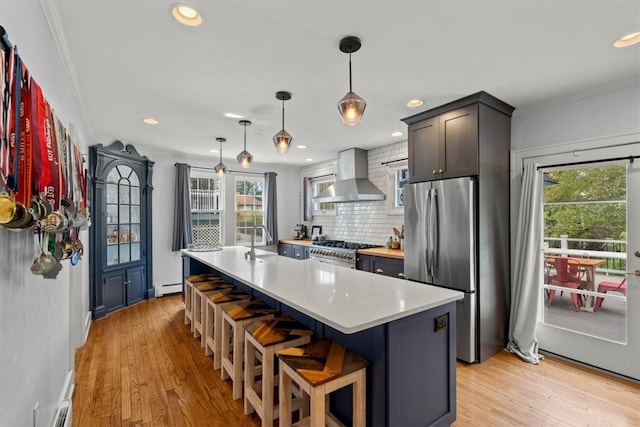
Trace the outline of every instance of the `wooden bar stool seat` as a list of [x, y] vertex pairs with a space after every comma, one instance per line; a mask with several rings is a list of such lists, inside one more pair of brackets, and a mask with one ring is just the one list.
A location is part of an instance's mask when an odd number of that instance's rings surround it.
[[195, 338], [200, 337], [200, 333], [202, 329], [202, 322], [203, 318], [202, 313], [202, 299], [204, 292], [215, 290], [222, 286], [231, 286], [230, 284], [220, 277], [214, 277], [205, 282], [194, 285], [192, 296], [192, 315], [191, 330]]
[[185, 308], [185, 315], [184, 324], [192, 324], [192, 311], [193, 293], [193, 289], [195, 285], [211, 279], [217, 277], [211, 274], [199, 274], [195, 275], [191, 275], [185, 278], [184, 300]]
[[202, 302], [206, 305], [203, 310], [204, 316], [204, 331], [201, 336], [203, 338], [205, 355], [214, 355], [213, 366], [215, 370], [220, 369], [221, 335], [221, 325], [222, 309], [225, 305], [248, 300], [250, 299], [250, 295], [239, 289], [232, 288], [216, 291], [206, 292]]
[[243, 388], [244, 334], [244, 327], [248, 324], [260, 320], [264, 320], [272, 318], [276, 315], [277, 311], [261, 301], [255, 299], [227, 305], [222, 308], [221, 355], [220, 359], [221, 363], [221, 379], [231, 378], [233, 386], [233, 400], [241, 399]]
[[[249, 323], [245, 328], [244, 385], [244, 411], [247, 416], [255, 411], [261, 419], [263, 427], [272, 427], [274, 418], [278, 417], [278, 408], [274, 400], [274, 390], [278, 380], [274, 374], [275, 366], [275, 352], [291, 347], [303, 345], [310, 342], [313, 331], [287, 316]], [[260, 368], [261, 381], [256, 383], [256, 351], [261, 355], [262, 362]]]
[[360, 356], [331, 341], [324, 339], [319, 341], [315, 341], [302, 348], [290, 348], [276, 352], [279, 359], [280, 376], [279, 385], [279, 426], [284, 427], [291, 426], [292, 398], [292, 381], [296, 383], [302, 390], [310, 396], [310, 417], [299, 421], [296, 425], [302, 425], [310, 422], [311, 427], [318, 427], [327, 425], [344, 425], [329, 411], [328, 395], [333, 392], [352, 383], [353, 415], [351, 426], [364, 427], [366, 423], [366, 368], [370, 362]]
[[[207, 303], [209, 296], [213, 294], [216, 295], [222, 292], [233, 292], [237, 290], [234, 287], [226, 282], [221, 282], [213, 284], [212, 288], [204, 291], [200, 291], [196, 296], [194, 304], [199, 304], [199, 308], [194, 306], [193, 311], [193, 329], [194, 337], [200, 337], [201, 347], [205, 348], [207, 320], [206, 317]], [[249, 295], [239, 290], [238, 292], [245, 295], [249, 298]]]

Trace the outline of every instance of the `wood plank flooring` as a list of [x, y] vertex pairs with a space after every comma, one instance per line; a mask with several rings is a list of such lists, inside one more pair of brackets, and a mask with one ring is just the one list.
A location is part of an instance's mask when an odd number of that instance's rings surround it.
[[[231, 382], [220, 380], [220, 372], [212, 370], [212, 359], [207, 357], [183, 320], [184, 307], [180, 296], [164, 296], [118, 311], [92, 323], [87, 343], [76, 352], [76, 370], [73, 403], [73, 425], [78, 427], [101, 426], [260, 426], [257, 415], [244, 416], [242, 400], [233, 401], [231, 397]], [[640, 426], [640, 385], [605, 375], [550, 357], [537, 366], [522, 362], [515, 356], [503, 351], [481, 365], [458, 364], [457, 416], [456, 427], [474, 426]]]

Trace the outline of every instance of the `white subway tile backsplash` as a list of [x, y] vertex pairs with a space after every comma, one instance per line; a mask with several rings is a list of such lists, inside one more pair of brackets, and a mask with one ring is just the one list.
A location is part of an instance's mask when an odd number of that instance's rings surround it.
[[[338, 204], [336, 216], [316, 216], [309, 225], [322, 225], [324, 233], [331, 239], [336, 239], [383, 245], [393, 233], [393, 227], [400, 228], [403, 223], [403, 215], [388, 215], [387, 201], [343, 203]], [[368, 150], [369, 178], [388, 198], [390, 191], [387, 187], [387, 166], [380, 163], [406, 158], [408, 153], [407, 140], [374, 149]], [[300, 183], [304, 177], [311, 177], [334, 173], [336, 169], [335, 161], [327, 161], [307, 166], [301, 169]], [[300, 207], [304, 202], [301, 184], [300, 197]]]

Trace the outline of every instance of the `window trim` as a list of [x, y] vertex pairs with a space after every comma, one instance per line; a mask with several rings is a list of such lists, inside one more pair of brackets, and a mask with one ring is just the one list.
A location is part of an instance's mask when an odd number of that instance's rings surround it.
[[[193, 220], [194, 222], [193, 214], [213, 213], [217, 213], [219, 217], [219, 225], [220, 229], [219, 234], [219, 246], [224, 246], [225, 243], [224, 222], [225, 224], [224, 215], [225, 176], [220, 176], [211, 170], [205, 170], [199, 169], [197, 170], [191, 169], [189, 174], [190, 186], [189, 185], [190, 197], [192, 192], [191, 181], [193, 179], [202, 179], [217, 180], [219, 181], [218, 192], [218, 204], [217, 209], [195, 210], [192, 205], [190, 210], [191, 216], [191, 224], [193, 229]], [[192, 236], [193, 240], [193, 244], [196, 245], [195, 232]]]
[[331, 203], [333, 209], [328, 209], [322, 210], [318, 208], [320, 202], [313, 201], [313, 197], [317, 196], [320, 191], [317, 187], [318, 185], [328, 183], [331, 185], [335, 183], [337, 179], [335, 175], [334, 175], [311, 179], [312, 195], [312, 216], [337, 216], [337, 204], [333, 202], [324, 202], [327, 203]]
[[[264, 176], [257, 176], [245, 174], [238, 174], [234, 176], [233, 190], [234, 192], [234, 223], [233, 232], [234, 244], [240, 246], [249, 246], [251, 243], [239, 243], [237, 240], [237, 234], [238, 230], [237, 219], [238, 218], [237, 213], [239, 212], [236, 197], [237, 195], [236, 190], [238, 181], [260, 181], [262, 184], [262, 188], [263, 192], [262, 197], [262, 202], [261, 209], [263, 221], [262, 224], [264, 225], [265, 214], [264, 207], [264, 196], [265, 180]], [[263, 232], [261, 241], [255, 241], [255, 246], [266, 246], [266, 236]]]
[[[386, 172], [387, 178], [387, 187], [388, 191], [387, 200], [387, 215], [404, 215], [404, 206], [399, 207], [395, 206], [397, 191], [396, 172], [404, 169], [408, 170], [408, 160], [404, 160], [396, 162], [392, 164], [388, 164]], [[407, 178], [405, 185], [409, 183]]]

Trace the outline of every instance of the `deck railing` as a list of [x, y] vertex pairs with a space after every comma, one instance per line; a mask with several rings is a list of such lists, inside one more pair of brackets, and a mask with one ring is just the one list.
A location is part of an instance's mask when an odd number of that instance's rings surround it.
[[559, 238], [544, 237], [545, 246], [544, 253], [574, 255], [605, 259], [606, 263], [596, 269], [596, 272], [604, 274], [623, 274], [626, 269], [626, 241], [622, 240], [598, 239], [568, 238], [570, 237], [563, 235]]

